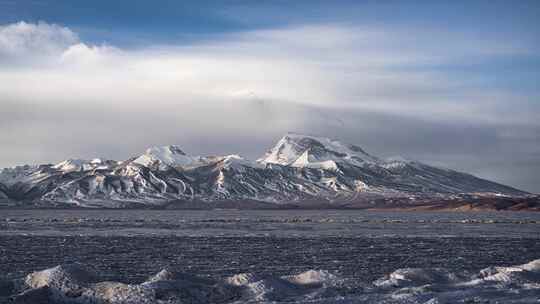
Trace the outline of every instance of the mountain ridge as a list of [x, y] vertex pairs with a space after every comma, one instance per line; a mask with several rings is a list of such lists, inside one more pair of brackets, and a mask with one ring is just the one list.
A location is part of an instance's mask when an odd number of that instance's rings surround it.
[[176, 145], [149, 148], [143, 154], [123, 161], [96, 159], [89, 160], [69, 159], [53, 165], [28, 165], [2, 169], [0, 173], [0, 206], [55, 206], [120, 208], [137, 206], [154, 207], [201, 203], [201, 205], [211, 205], [218, 202], [258, 202], [262, 204], [287, 205], [326, 205], [335, 207], [354, 204], [359, 205], [378, 199], [390, 200], [407, 199], [412, 202], [427, 198], [445, 199], [472, 194], [487, 196], [525, 196], [527, 192], [479, 178], [469, 174], [402, 159], [383, 160], [366, 152], [358, 146], [323, 137], [290, 133], [284, 136], [262, 157], [254, 162], [235, 154], [220, 156], [192, 156]]

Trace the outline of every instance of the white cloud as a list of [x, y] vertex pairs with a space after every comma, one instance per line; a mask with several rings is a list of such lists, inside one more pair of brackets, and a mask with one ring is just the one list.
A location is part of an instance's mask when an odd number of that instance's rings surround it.
[[[146, 110], [150, 98], [153, 105], [189, 107], [192, 102], [229, 102], [234, 99], [262, 99], [338, 108], [347, 107], [434, 119], [489, 119], [491, 114], [489, 110], [475, 116], [476, 108], [484, 104], [493, 105], [493, 97], [483, 98], [484, 93], [467, 87], [469, 79], [450, 78], [442, 72], [421, 70], [413, 67], [436, 63], [447, 63], [467, 57], [497, 55], [501, 49], [496, 41], [476, 43], [464, 36], [445, 34], [446, 49], [441, 48], [431, 31], [418, 31], [413, 35], [404, 30], [359, 28], [337, 24], [299, 27], [275, 30], [263, 30], [227, 35], [214, 41], [186, 46], [149, 46], [145, 49], [123, 50], [107, 45], [95, 46], [80, 41], [69, 28], [44, 23], [32, 24], [22, 22], [0, 27], [0, 51], [16, 56], [23, 61], [19, 66], [26, 67], [28, 62], [33, 62], [31, 68], [12, 69], [0, 75], [0, 79], [7, 85], [0, 89], [0, 94], [25, 102], [38, 103], [85, 103], [89, 100], [120, 108], [127, 106]], [[507, 43], [503, 50], [512, 51], [511, 44]]]
[[68, 28], [42, 22], [36, 24], [28, 23], [22, 21], [17, 23], [0, 26], [0, 59], [5, 59], [31, 61], [38, 58], [42, 59], [51, 56], [58, 56], [67, 48], [79, 42], [78, 35]]
[[77, 43], [66, 48], [62, 53], [60, 57], [60, 64], [75, 65], [75, 66], [79, 65], [94, 66], [113, 64], [123, 54], [119, 49], [107, 45], [97, 46], [93, 46], [82, 43]]

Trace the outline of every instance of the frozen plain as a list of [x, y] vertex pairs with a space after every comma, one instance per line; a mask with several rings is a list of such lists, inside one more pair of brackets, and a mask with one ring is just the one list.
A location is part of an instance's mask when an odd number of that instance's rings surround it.
[[540, 214], [527, 212], [478, 212], [458, 213], [410, 212], [374, 212], [347, 210], [214, 210], [207, 211], [160, 210], [2, 210], [0, 217], [0, 302], [31, 303], [45, 299], [53, 303], [242, 303], [249, 302], [306, 303], [537, 303], [540, 298]]

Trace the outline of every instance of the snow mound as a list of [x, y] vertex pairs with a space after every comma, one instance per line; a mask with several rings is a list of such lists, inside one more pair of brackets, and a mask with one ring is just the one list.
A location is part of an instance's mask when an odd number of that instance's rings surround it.
[[480, 272], [475, 279], [465, 283], [465, 285], [498, 284], [502, 286], [511, 286], [509, 285], [531, 288], [536, 288], [540, 289], [540, 259], [524, 264], [510, 267], [489, 267], [482, 270]]
[[380, 279], [374, 282], [375, 285], [381, 287], [403, 287], [420, 286], [428, 284], [446, 284], [458, 282], [461, 278], [457, 275], [445, 269], [437, 268], [430, 269], [416, 268], [405, 268], [403, 269], [399, 269]]
[[30, 301], [49, 303], [120, 303], [124, 304], [131, 303], [221, 303], [273, 301], [301, 301], [306, 298], [320, 298], [328, 289], [332, 289], [337, 276], [326, 271], [318, 270], [310, 270], [299, 274], [280, 277], [276, 276], [247, 273], [237, 274], [220, 280], [164, 269], [140, 284], [130, 284], [115, 282], [101, 282], [95, 283], [96, 277], [79, 265], [63, 265], [33, 273], [28, 275], [25, 280], [27, 288], [15, 296], [21, 304]]
[[164, 281], [182, 281], [194, 283], [205, 284], [209, 284], [211, 285], [216, 283], [215, 281], [210, 279], [197, 276], [190, 274], [172, 271], [168, 269], [164, 269], [159, 272], [153, 276], [148, 279], [145, 283], [152, 283]]
[[336, 275], [324, 270], [310, 270], [305, 272], [295, 275], [287, 277], [286, 278], [289, 282], [302, 285], [315, 284], [325, 284], [333, 283], [339, 280]]
[[536, 260], [526, 264], [507, 267], [491, 267], [481, 270], [478, 274], [472, 275], [466, 272], [459, 272], [455, 273], [439, 268], [433, 269], [411, 268], [399, 269], [373, 283], [378, 289], [373, 290], [378, 296], [385, 295], [396, 301], [390, 301], [386, 303], [537, 303], [540, 298], [540, 260]]
[[242, 285], [245, 289], [243, 294], [245, 299], [252, 299], [258, 301], [274, 301], [297, 297], [308, 292], [310, 290], [301, 285], [292, 283], [279, 277], [267, 276]]
[[528, 263], [518, 266], [524, 270], [529, 271], [540, 272], [540, 259], [538, 259]]
[[386, 303], [390, 304], [423, 303], [537, 303], [540, 296], [540, 259], [522, 265], [503, 267], [494, 266], [484, 269], [473, 275], [466, 272], [451, 272], [442, 268], [408, 268], [398, 269], [371, 284], [350, 279], [345, 280], [338, 275], [324, 270], [309, 270], [301, 273], [282, 276], [264, 275], [253, 273], [242, 273], [220, 279], [173, 271], [169, 269], [165, 269], [150, 277], [147, 281], [140, 284], [130, 284], [115, 282], [101, 282], [80, 264], [63, 265], [29, 274], [24, 279], [22, 288], [13, 282], [0, 281], [0, 303], [5, 299], [13, 299], [12, 303], [48, 303], [57, 304], [76, 303], [80, 304], [91, 303], [123, 304], [154, 303], [162, 304], [185, 303], [341, 303]]
[[265, 277], [252, 273], [240, 273], [242, 274], [237, 274], [232, 276], [225, 279], [225, 282], [231, 285], [237, 286], [241, 286], [250, 284], [259, 281], [263, 280]]
[[320, 298], [320, 294], [324, 294], [327, 288], [331, 289], [336, 285], [335, 283], [339, 281], [337, 276], [326, 271], [320, 270], [310, 270], [299, 274], [279, 277], [275, 276], [266, 276], [253, 273], [245, 273], [239, 274], [226, 278], [225, 282], [231, 285], [243, 287], [243, 299], [247, 300], [264, 301], [273, 301], [290, 300], [294, 299], [300, 301], [305, 298]]
[[81, 265], [77, 264], [72, 264], [70, 265], [61, 265], [45, 270], [32, 273], [26, 276], [25, 282], [28, 287], [33, 288], [49, 287], [63, 291], [71, 291], [79, 289], [88, 284], [96, 281], [97, 277]]
[[90, 290], [86, 292], [89, 300], [93, 298], [100, 302], [111, 303], [123, 303], [121, 304], [135, 303], [146, 304], [155, 303], [155, 290], [139, 285], [133, 285], [115, 282], [103, 282], [97, 284]]

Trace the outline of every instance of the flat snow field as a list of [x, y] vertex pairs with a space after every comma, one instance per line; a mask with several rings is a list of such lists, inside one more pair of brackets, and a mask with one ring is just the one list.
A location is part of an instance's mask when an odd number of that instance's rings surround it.
[[538, 303], [540, 295], [540, 213], [512, 212], [466, 213], [400, 212], [376, 212], [337, 210], [314, 211], [309, 210], [251, 211], [221, 210], [206, 211], [92, 210], [0, 210], [0, 303], [20, 302], [33, 297], [53, 303], [90, 303], [94, 301], [108, 303], [232, 303], [259, 302], [308, 303]]

